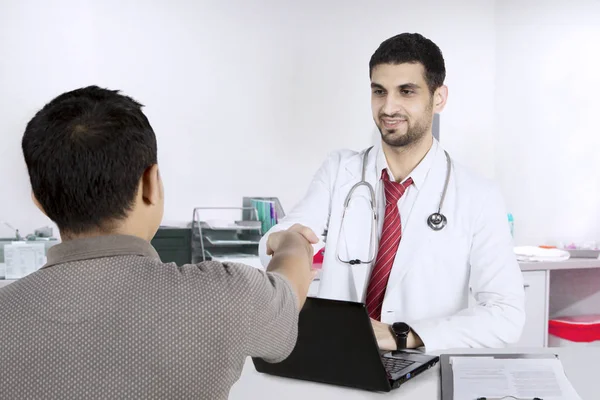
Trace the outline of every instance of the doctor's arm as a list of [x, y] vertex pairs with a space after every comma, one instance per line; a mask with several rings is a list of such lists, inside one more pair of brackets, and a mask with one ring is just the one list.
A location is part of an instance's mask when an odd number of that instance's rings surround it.
[[406, 321], [420, 338], [428, 352], [440, 349], [475, 347], [497, 348], [519, 341], [525, 321], [523, 276], [514, 253], [512, 238], [507, 223], [507, 215], [502, 197], [498, 189], [494, 186], [489, 191], [475, 220], [474, 235], [469, 259], [471, 268], [470, 287], [476, 300], [476, 304], [449, 317], [414, 321]]
[[[266, 267], [270, 261], [270, 257], [267, 253], [267, 242], [270, 234], [289, 228], [295, 224], [299, 224], [309, 228], [318, 236], [321, 236], [323, 232], [326, 228], [330, 212], [331, 195], [334, 176], [340, 163], [340, 153], [337, 152], [330, 155], [321, 166], [314, 176], [312, 181], [303, 199], [276, 225], [266, 233], [260, 241], [259, 246], [259, 254], [262, 265]], [[313, 245], [314, 253], [325, 246], [321, 243]]]

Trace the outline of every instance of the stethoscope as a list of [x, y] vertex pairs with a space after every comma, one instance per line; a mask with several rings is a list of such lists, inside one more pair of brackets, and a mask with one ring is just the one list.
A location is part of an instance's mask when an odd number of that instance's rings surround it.
[[[354, 185], [350, 190], [347, 195], [344, 202], [344, 207], [340, 227], [340, 233], [338, 236], [338, 243], [336, 247], [337, 259], [341, 262], [352, 265], [363, 264], [371, 264], [375, 258], [375, 252], [373, 251], [377, 241], [377, 208], [375, 191], [372, 185], [366, 181], [366, 170], [369, 152], [373, 148], [371, 147], [365, 151], [362, 161], [362, 171], [361, 180]], [[339, 250], [339, 242], [342, 235], [342, 228], [344, 225], [344, 219], [350, 202], [352, 198], [353, 192], [361, 186], [365, 186], [369, 190], [371, 213], [371, 236], [369, 248], [369, 259], [365, 261], [358, 259], [344, 260], [340, 257]], [[450, 179], [452, 167], [452, 161], [447, 151], [444, 151], [447, 163], [445, 181], [437, 211], [431, 214], [427, 219], [427, 225], [434, 231], [441, 231], [447, 224], [447, 218], [441, 211], [446, 195]]]

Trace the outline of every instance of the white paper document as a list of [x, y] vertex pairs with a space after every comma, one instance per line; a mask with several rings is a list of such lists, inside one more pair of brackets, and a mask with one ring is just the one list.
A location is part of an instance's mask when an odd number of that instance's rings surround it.
[[581, 400], [564, 373], [563, 367], [559, 359], [512, 359], [488, 357], [451, 357], [450, 361], [452, 365], [454, 393], [454, 400], [473, 400], [483, 397], [494, 399], [501, 399], [505, 396], [513, 396], [518, 399], [525, 399], [530, 400], [536, 397], [546, 400]]
[[5, 245], [4, 250], [6, 266], [5, 275], [5, 279], [19, 279], [26, 276], [42, 267], [46, 263], [45, 250], [45, 245], [41, 243], [11, 242], [13, 243]]

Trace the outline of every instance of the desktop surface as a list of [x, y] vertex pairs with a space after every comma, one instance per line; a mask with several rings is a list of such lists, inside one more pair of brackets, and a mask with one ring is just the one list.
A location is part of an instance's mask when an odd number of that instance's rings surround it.
[[[441, 400], [440, 387], [440, 374], [439, 365], [404, 384], [400, 388], [388, 393], [376, 393], [355, 389], [278, 377], [258, 373], [255, 369], [252, 360], [248, 357], [239, 381], [233, 386], [229, 396], [230, 400], [245, 399], [258, 399], [262, 400], [275, 399], [305, 400], [303, 399], [318, 400], [323, 399], [334, 400], [338, 399], [351, 400], [379, 399], [391, 397], [406, 400]], [[553, 353], [558, 355], [563, 365], [566, 374], [576, 390], [583, 400], [600, 400], [600, 380], [598, 379], [597, 364], [600, 359], [600, 347], [566, 347], [564, 348], [549, 348], [471, 349], [450, 349], [442, 353]]]

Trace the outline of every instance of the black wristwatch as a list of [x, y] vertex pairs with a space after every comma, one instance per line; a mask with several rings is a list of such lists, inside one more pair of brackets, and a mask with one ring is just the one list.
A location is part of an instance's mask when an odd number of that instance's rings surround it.
[[407, 347], [407, 339], [409, 334], [411, 330], [408, 324], [402, 322], [398, 322], [391, 325], [390, 329], [397, 345], [397, 350], [406, 349]]

